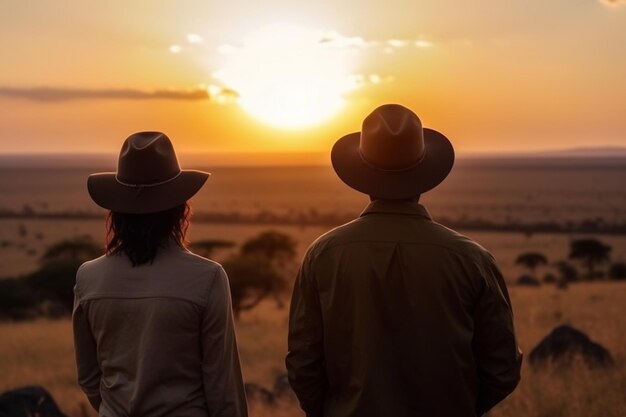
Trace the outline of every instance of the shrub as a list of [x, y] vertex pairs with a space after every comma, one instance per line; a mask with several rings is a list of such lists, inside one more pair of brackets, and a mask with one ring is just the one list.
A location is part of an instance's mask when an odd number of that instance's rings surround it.
[[622, 262], [620, 262], [612, 264], [609, 270], [609, 276], [611, 279], [618, 280], [622, 280], [626, 279], [626, 263]]
[[543, 283], [550, 284], [556, 283], [557, 281], [557, 276], [552, 273], [546, 273], [542, 279]]
[[529, 269], [533, 276], [537, 267], [541, 265], [545, 265], [548, 263], [548, 259], [544, 254], [536, 252], [529, 252], [521, 254], [516, 260], [515, 263], [524, 266]]
[[33, 308], [35, 304], [35, 298], [32, 290], [28, 287], [23, 279], [4, 279], [0, 280], [0, 317], [18, 318], [23, 315], [23, 312]]
[[38, 270], [24, 278], [25, 284], [30, 288], [34, 295], [37, 302], [42, 302], [46, 300], [58, 302], [71, 312], [73, 305], [73, 288], [75, 284], [76, 273], [82, 262], [74, 260], [60, 260], [46, 263]]
[[41, 260], [43, 264], [59, 261], [75, 261], [81, 263], [100, 256], [104, 253], [103, 247], [99, 246], [88, 237], [75, 237], [77, 238], [68, 239], [57, 242], [48, 248], [43, 255]]
[[534, 277], [535, 276], [524, 274], [526, 275], [522, 275], [517, 279], [516, 284], [522, 286], [532, 286], [536, 287], [541, 285], [540, 281]]
[[578, 270], [571, 264], [566, 261], [558, 261], [555, 265], [559, 274], [559, 281], [565, 282], [567, 283], [577, 281], [579, 278]]

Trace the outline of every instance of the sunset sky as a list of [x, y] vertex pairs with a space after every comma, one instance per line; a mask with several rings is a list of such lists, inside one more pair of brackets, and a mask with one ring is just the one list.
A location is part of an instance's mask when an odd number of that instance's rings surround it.
[[211, 2], [207, 1], [16, 1], [0, 1], [0, 153], [29, 152], [117, 152], [125, 137], [138, 130], [166, 131], [180, 152], [326, 152], [341, 135], [360, 129], [361, 120], [377, 105], [393, 101], [411, 107], [426, 125], [446, 133], [459, 153], [546, 150], [592, 146], [626, 146], [626, 1], [570, 0], [486, 1], [440, 1], [390, 0], [378, 2], [324, 0], [310, 1], [280, 0]]

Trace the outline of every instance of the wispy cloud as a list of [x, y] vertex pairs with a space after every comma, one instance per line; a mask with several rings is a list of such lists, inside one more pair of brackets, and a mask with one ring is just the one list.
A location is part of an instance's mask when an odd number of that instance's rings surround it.
[[626, 0], [598, 0], [603, 4], [612, 7], [616, 7], [626, 5]]
[[187, 41], [187, 42], [191, 44], [198, 44], [203, 43], [204, 40], [203, 39], [200, 35], [194, 33], [190, 33], [186, 35]]
[[59, 102], [75, 100], [90, 100], [113, 99], [136, 100], [155, 100], [159, 99], [170, 100], [205, 100], [211, 98], [206, 88], [197, 88], [189, 90], [171, 90], [173, 89], [148, 91], [133, 89], [87, 89], [44, 87], [23, 88], [5, 87], [0, 87], [0, 97], [23, 99], [44, 102]]
[[319, 39], [319, 43], [324, 46], [336, 48], [345, 48], [368, 49], [376, 47], [382, 47], [384, 52], [388, 52], [397, 49], [404, 48], [408, 46], [413, 46], [419, 48], [430, 48], [435, 46], [434, 42], [423, 38], [423, 36], [412, 39], [403, 39], [395, 38], [378, 40], [370, 39], [366, 39], [360, 36], [345, 36], [336, 31], [328, 31]]

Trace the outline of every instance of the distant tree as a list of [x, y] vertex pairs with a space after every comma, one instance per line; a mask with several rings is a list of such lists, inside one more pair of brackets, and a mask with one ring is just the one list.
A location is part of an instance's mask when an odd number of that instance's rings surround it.
[[595, 267], [598, 265], [609, 261], [610, 257], [611, 247], [595, 239], [581, 239], [572, 241], [570, 245], [570, 251], [569, 258], [581, 261], [588, 271], [587, 278], [592, 279], [596, 278]]
[[622, 280], [626, 279], [626, 263], [622, 262], [620, 262], [612, 264], [609, 270], [609, 276], [611, 279], [618, 280]]
[[89, 238], [87, 237], [77, 237], [75, 238], [63, 240], [52, 245], [46, 250], [41, 259], [43, 264], [59, 261], [67, 261], [84, 262], [102, 255], [104, 251], [103, 248], [98, 245]]
[[563, 282], [567, 283], [577, 281], [579, 278], [578, 270], [574, 266], [568, 262], [563, 260], [556, 263], [555, 266], [559, 274], [559, 278], [557, 282]]
[[535, 276], [535, 272], [537, 267], [541, 265], [547, 265], [548, 261], [547, 257], [541, 253], [535, 252], [527, 252], [518, 256], [515, 262], [516, 264], [524, 266], [529, 269], [532, 276]]
[[208, 239], [204, 240], [196, 241], [190, 244], [190, 249], [197, 254], [206, 258], [212, 258], [214, 252], [218, 249], [224, 249], [233, 247], [235, 243], [231, 241], [215, 239]]
[[550, 284], [556, 283], [557, 281], [557, 277], [552, 273], [546, 273], [542, 279], [543, 283]]
[[516, 280], [516, 284], [522, 286], [530, 286], [537, 287], [541, 285], [540, 281], [532, 275], [525, 274], [521, 276]]
[[275, 231], [266, 231], [257, 236], [245, 241], [241, 248], [241, 254], [246, 255], [259, 256], [265, 258], [271, 263], [281, 266], [295, 258], [297, 242], [290, 235]]
[[23, 317], [25, 312], [35, 306], [35, 303], [33, 292], [25, 283], [23, 279], [15, 278], [5, 278], [0, 280], [0, 316], [15, 319]]
[[235, 319], [239, 318], [241, 311], [252, 309], [268, 296], [274, 296], [282, 291], [286, 288], [286, 283], [284, 278], [277, 272], [269, 261], [263, 257], [246, 254], [239, 254], [232, 256], [223, 262], [223, 266], [229, 277], [231, 294]]
[[76, 274], [77, 271], [83, 261], [74, 259], [59, 259], [61, 260], [50, 261], [45, 263], [36, 271], [23, 278], [25, 284], [29, 287], [38, 303], [45, 301], [52, 301], [57, 302], [64, 306], [69, 313], [72, 309], [73, 303], [73, 288], [75, 284]]

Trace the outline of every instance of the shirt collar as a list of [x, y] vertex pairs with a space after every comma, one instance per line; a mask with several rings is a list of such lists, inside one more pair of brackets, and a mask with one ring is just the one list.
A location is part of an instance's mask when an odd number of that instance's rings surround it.
[[431, 221], [431, 217], [426, 208], [417, 202], [409, 201], [378, 200], [375, 200], [368, 205], [361, 214], [361, 217], [369, 214], [378, 213], [403, 214], [404, 215], [415, 215], [423, 217]]

